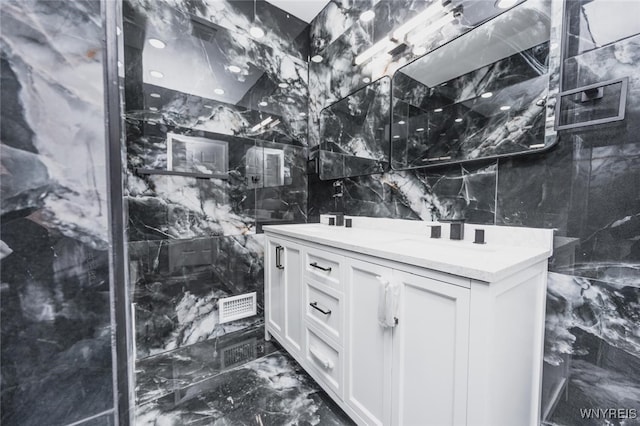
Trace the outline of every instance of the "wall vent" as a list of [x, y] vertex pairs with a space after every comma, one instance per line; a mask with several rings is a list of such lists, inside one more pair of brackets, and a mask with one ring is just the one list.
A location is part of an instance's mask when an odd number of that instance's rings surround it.
[[220, 324], [256, 315], [257, 311], [256, 304], [256, 292], [219, 299], [218, 303], [219, 313], [219, 322]]

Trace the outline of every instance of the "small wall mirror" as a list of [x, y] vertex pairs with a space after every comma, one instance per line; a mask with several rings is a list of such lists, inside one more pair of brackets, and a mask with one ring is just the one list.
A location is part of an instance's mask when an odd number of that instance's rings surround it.
[[388, 169], [389, 163], [389, 126], [390, 96], [391, 78], [383, 77], [322, 110], [320, 116], [320, 133], [321, 141], [319, 153], [319, 178], [325, 180], [346, 177], [381, 173]]
[[555, 138], [545, 138], [546, 101], [549, 89], [549, 50], [551, 26], [551, 0], [528, 0], [505, 12], [497, 8], [498, 2], [476, 2], [476, 6], [486, 8], [484, 15], [492, 18], [470, 31], [403, 67], [394, 74], [391, 143], [391, 168], [396, 169], [407, 169], [526, 153], [545, 150], [555, 143]]

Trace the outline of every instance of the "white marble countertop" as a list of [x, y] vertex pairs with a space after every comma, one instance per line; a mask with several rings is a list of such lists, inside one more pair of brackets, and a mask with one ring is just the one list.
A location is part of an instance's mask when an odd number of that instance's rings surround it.
[[[529, 228], [465, 224], [465, 239], [461, 241], [449, 240], [449, 223], [353, 217], [347, 216], [353, 220], [353, 228], [330, 226], [322, 223], [264, 226], [265, 233], [279, 235], [395, 261], [489, 283], [498, 281], [516, 272], [550, 257], [552, 253], [553, 239], [553, 230]], [[429, 225], [442, 225], [442, 235], [441, 239], [430, 239]], [[474, 229], [485, 229], [485, 244], [473, 244]], [[327, 216], [323, 216], [322, 221], [327, 223]]]

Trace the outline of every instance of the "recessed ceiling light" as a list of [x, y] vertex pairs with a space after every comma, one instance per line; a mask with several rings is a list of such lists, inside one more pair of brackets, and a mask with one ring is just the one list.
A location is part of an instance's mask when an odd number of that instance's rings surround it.
[[370, 83], [371, 79], [369, 77], [365, 77], [361, 80], [366, 84]]
[[421, 56], [427, 53], [427, 51], [426, 47], [422, 46], [418, 46], [413, 49], [413, 54], [417, 56]]
[[258, 103], [259, 106], [264, 107], [268, 105], [268, 102], [264, 101], [262, 101]]
[[443, 109], [441, 108], [436, 108], [438, 109], [434, 109], [434, 112], [438, 113], [443, 111]]
[[230, 65], [228, 68], [229, 71], [233, 73], [239, 73], [241, 72], [241, 68], [235, 65]]
[[300, 112], [299, 115], [303, 117], [307, 116], [306, 115], [306, 113], [304, 112]]
[[507, 110], [511, 109], [511, 106], [510, 106], [504, 105], [506, 106], [502, 106], [501, 105], [500, 110], [504, 111], [508, 111]]
[[318, 63], [322, 62], [323, 58], [321, 55], [315, 55], [311, 57], [311, 61]]
[[213, 106], [206, 104], [205, 103], [204, 107], [209, 109], [213, 109]]
[[393, 139], [399, 139], [400, 137], [400, 135], [395, 135], [394, 134]]
[[479, 95], [483, 98], [489, 98], [493, 96], [493, 93], [491, 92], [486, 92]]
[[497, 0], [495, 4], [496, 7], [502, 9], [506, 9], [511, 7], [515, 5], [520, 0]]
[[215, 90], [214, 88], [214, 93], [220, 95], [226, 94], [224, 90], [220, 88], [216, 88]]
[[164, 74], [158, 71], [154, 70], [150, 70], [149, 73], [152, 77], [157, 78], [163, 78], [164, 76]]
[[403, 125], [406, 123], [404, 120], [403, 120], [400, 121], [396, 124]]
[[153, 98], [160, 98], [161, 96], [160, 94], [156, 93], [150, 93], [149, 96]]
[[423, 132], [425, 129], [421, 127], [422, 128], [417, 128], [416, 131], [419, 132]]
[[360, 14], [360, 20], [363, 22], [368, 22], [374, 19], [375, 17], [375, 12], [372, 10], [369, 10], [365, 11]]
[[459, 123], [460, 122], [464, 121], [463, 120], [462, 118], [456, 118], [454, 121]]
[[148, 41], [151, 46], [155, 48], [162, 49], [166, 47], [166, 43], [161, 40], [153, 38], [150, 38]]
[[158, 111], [158, 108], [156, 107], [149, 107], [149, 110], [154, 111]]
[[249, 32], [252, 37], [259, 39], [263, 37], [264, 37], [265, 33], [263, 29], [259, 27], [255, 26], [254, 26], [250, 28]]
[[284, 82], [278, 84], [279, 87], [285, 89], [283, 88], [288, 88], [289, 86], [289, 84]]

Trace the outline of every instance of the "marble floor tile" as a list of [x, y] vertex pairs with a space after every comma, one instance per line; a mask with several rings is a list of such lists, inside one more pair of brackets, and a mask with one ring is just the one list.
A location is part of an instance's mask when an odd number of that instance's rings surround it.
[[137, 404], [143, 404], [211, 378], [245, 363], [275, 352], [281, 349], [271, 342], [265, 342], [264, 337], [264, 327], [258, 326], [184, 347], [176, 350], [145, 358], [136, 362], [136, 400]]
[[140, 426], [145, 425], [299, 425], [350, 425], [354, 423], [329, 398], [292, 358], [283, 351], [279, 351], [250, 362], [192, 386], [174, 391], [170, 394], [137, 407], [135, 424]]

